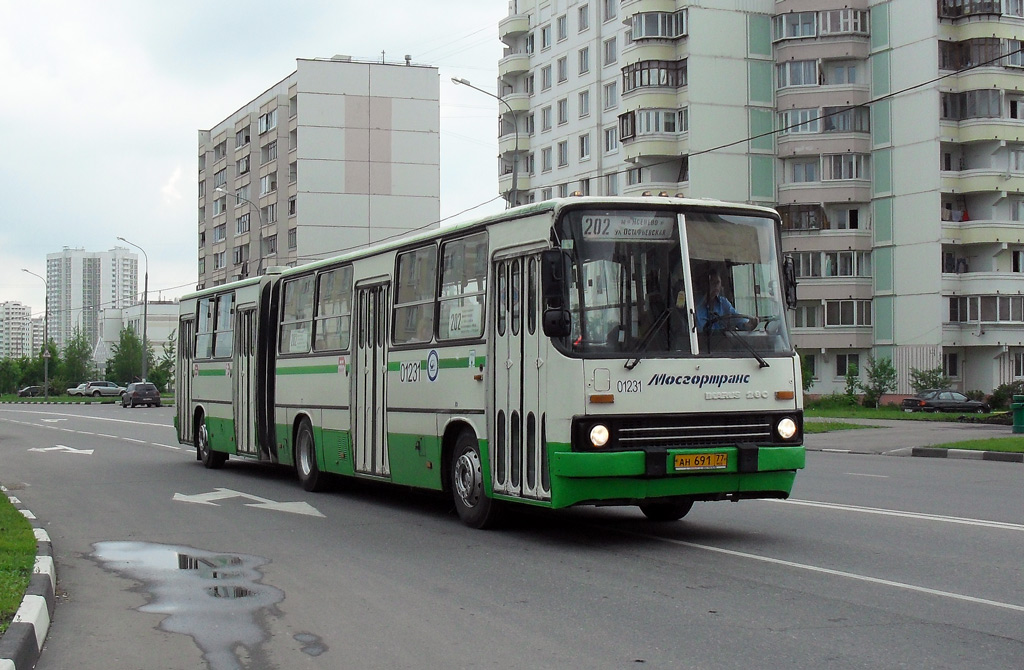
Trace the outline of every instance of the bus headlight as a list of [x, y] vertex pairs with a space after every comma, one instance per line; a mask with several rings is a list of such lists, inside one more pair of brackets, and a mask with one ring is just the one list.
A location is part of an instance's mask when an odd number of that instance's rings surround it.
[[796, 424], [791, 417], [786, 417], [779, 421], [776, 427], [776, 431], [780, 438], [787, 440], [793, 438], [797, 431]]
[[608, 442], [610, 438], [610, 431], [604, 424], [597, 424], [592, 427], [589, 434], [591, 443], [595, 448], [599, 448], [605, 446]]

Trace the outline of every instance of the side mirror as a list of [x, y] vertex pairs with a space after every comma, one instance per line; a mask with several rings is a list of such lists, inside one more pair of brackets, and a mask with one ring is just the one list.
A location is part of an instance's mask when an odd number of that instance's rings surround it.
[[565, 309], [546, 309], [543, 315], [543, 331], [547, 336], [556, 338], [567, 337], [571, 334], [571, 316], [569, 311]]
[[783, 264], [783, 276], [786, 305], [791, 309], [795, 309], [797, 305], [797, 295], [796, 288], [797, 286], [794, 260], [789, 256], [785, 256]]
[[541, 276], [544, 311], [542, 324], [545, 335], [552, 337], [568, 337], [571, 333], [571, 316], [569, 311], [566, 307], [566, 299], [568, 287], [569, 256], [560, 249], [546, 249], [541, 254]]

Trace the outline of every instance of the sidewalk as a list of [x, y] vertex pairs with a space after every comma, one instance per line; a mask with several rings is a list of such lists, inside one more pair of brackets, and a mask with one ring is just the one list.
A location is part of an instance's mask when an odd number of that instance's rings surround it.
[[1012, 436], [1012, 426], [950, 422], [852, 419], [828, 419], [806, 418], [804, 422], [831, 421], [857, 424], [876, 427], [806, 435], [804, 440], [807, 450], [902, 456], [946, 457], [1015, 462], [1024, 462], [1024, 454], [947, 449], [932, 449], [934, 445], [960, 441]]

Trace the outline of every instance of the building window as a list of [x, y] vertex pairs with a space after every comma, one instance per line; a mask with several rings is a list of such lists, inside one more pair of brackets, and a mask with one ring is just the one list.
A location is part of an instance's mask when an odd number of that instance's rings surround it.
[[801, 61], [792, 61], [776, 65], [777, 75], [777, 85], [779, 89], [794, 86], [813, 86], [818, 84], [818, 78], [817, 73], [818, 69], [816, 60], [805, 60]]
[[642, 168], [632, 168], [627, 171], [627, 185], [633, 186], [634, 185], [638, 185], [643, 182], [642, 175]]
[[824, 277], [871, 277], [870, 252], [850, 251], [825, 252]]
[[567, 57], [564, 56], [557, 59], [556, 63], [557, 71], [557, 77], [559, 83], [567, 81]]
[[816, 13], [812, 11], [806, 12], [791, 12], [774, 17], [774, 40], [779, 40], [812, 37], [816, 36]]
[[551, 130], [552, 126], [552, 108], [549, 106], [541, 108], [542, 126], [542, 131], [547, 131]]
[[954, 352], [943, 353], [943, 372], [945, 376], [952, 378], [959, 378], [960, 376], [958, 353]]
[[225, 168], [215, 173], [214, 178], [214, 184], [215, 188], [220, 187], [225, 185], [227, 180], [227, 173]]
[[296, 196], [291, 196], [288, 200], [288, 216], [295, 216], [297, 212]]
[[640, 88], [655, 87], [681, 88], [687, 86], [687, 59], [675, 61], [642, 61], [628, 65], [622, 69], [623, 83], [623, 91], [626, 93]]
[[604, 129], [604, 149], [605, 153], [612, 153], [617, 151], [618, 147], [618, 130], [617, 125]]
[[214, 270], [223, 269], [226, 265], [226, 251], [219, 252], [215, 252], [213, 255], [214, 265]]
[[603, 8], [602, 17], [604, 22], [612, 20], [617, 17], [617, 7], [619, 0], [603, 0]]
[[779, 113], [779, 132], [783, 135], [792, 134], [819, 133], [819, 115], [817, 107], [809, 109], [795, 109], [784, 111]]
[[250, 217], [249, 213], [245, 213], [236, 219], [236, 235], [243, 234], [249, 232], [250, 228]]
[[617, 46], [616, 37], [606, 39], [603, 43], [603, 66], [608, 66], [614, 64], [617, 60]]
[[871, 312], [871, 300], [825, 300], [825, 327], [848, 326], [868, 326], [872, 325]]
[[550, 48], [552, 43], [552, 33], [550, 24], [541, 27], [541, 41], [542, 45], [540, 49], [545, 50]]
[[562, 15], [556, 18], [556, 24], [557, 40], [560, 41], [567, 39], [568, 30], [567, 15]]
[[564, 167], [568, 165], [568, 141], [562, 141], [557, 143], [558, 157], [558, 167]]
[[824, 107], [822, 114], [823, 132], [870, 132], [870, 110], [866, 107]]
[[608, 110], [616, 108], [618, 104], [617, 82], [613, 82], [604, 85], [603, 90], [603, 109]]
[[618, 173], [612, 173], [605, 175], [605, 188], [606, 192], [605, 195], [612, 196], [618, 195]]
[[557, 101], [557, 123], [560, 125], [564, 124], [568, 122], [568, 114], [567, 99], [564, 98]]
[[236, 175], [242, 175], [247, 174], [250, 170], [250, 155], [245, 155], [236, 162]]
[[845, 9], [822, 11], [819, 15], [820, 26], [819, 31], [821, 35], [840, 34], [867, 34], [869, 30], [869, 12], [865, 10]]
[[856, 372], [856, 375], [859, 377], [860, 368], [859, 363], [859, 354], [836, 354], [835, 358], [836, 362], [835, 377], [841, 378], [852, 372]]
[[213, 230], [212, 240], [214, 243], [222, 241], [226, 239], [226, 224], [221, 224], [214, 227]]
[[297, 247], [297, 230], [293, 228], [288, 230], [287, 236], [288, 242], [288, 250], [295, 250]]
[[[590, 115], [589, 90], [586, 90], [579, 93], [578, 98], [579, 117], [582, 118], [586, 117]], [[1021, 155], [1024, 155], [1023, 151]]]
[[816, 159], [795, 159], [788, 161], [788, 171], [791, 183], [803, 183], [819, 181], [818, 171], [819, 161]]
[[859, 83], [858, 70], [858, 65], [854, 62], [841, 62], [839, 63], [830, 63], [825, 71], [825, 79], [824, 83], [827, 85], [850, 85]]
[[274, 129], [277, 127], [277, 110], [276, 108], [260, 116], [258, 121], [259, 133], [261, 135]]
[[578, 32], [583, 32], [589, 28], [589, 4], [583, 4], [578, 9]]
[[225, 158], [227, 150], [226, 140], [224, 140], [215, 145], [214, 150], [214, 160], [215, 162]]
[[233, 248], [233, 265], [240, 265], [248, 260], [248, 253], [249, 249], [248, 245], [240, 245]]
[[675, 12], [651, 12], [634, 14], [631, 18], [631, 32], [633, 41], [647, 38], [664, 39], [674, 39], [687, 34], [687, 13], [685, 9]]
[[586, 160], [590, 158], [590, 134], [579, 135], [579, 160]]
[[589, 47], [584, 47], [578, 51], [578, 74], [582, 75], [589, 72], [590, 68], [589, 61]]
[[808, 252], [794, 252], [788, 255], [793, 259], [796, 276], [799, 278], [822, 277], [821, 253], [817, 251], [810, 251]]
[[847, 153], [823, 156], [823, 180], [842, 180], [865, 179], [869, 178], [868, 171], [869, 159], [867, 154], [857, 154]]
[[213, 215], [217, 215], [222, 214], [226, 211], [226, 197], [222, 197], [213, 201], [212, 206], [212, 210]]
[[236, 132], [235, 141], [235, 147], [238, 148], [248, 144], [251, 140], [250, 131], [251, 126], [247, 125], [246, 127]]
[[264, 225], [268, 225], [277, 221], [277, 207], [276, 203], [271, 203], [260, 210], [262, 214], [262, 219], [261, 223]]
[[542, 81], [542, 90], [547, 90], [551, 88], [552, 84], [552, 75], [551, 66], [547, 65], [541, 69]]
[[803, 369], [809, 373], [810, 378], [817, 380], [818, 378], [816, 370], [816, 354], [805, 354], [801, 356], [801, 361]]
[[275, 140], [262, 147], [261, 148], [261, 164], [265, 164], [276, 159], [278, 154], [277, 151], [277, 141]]
[[277, 235], [273, 235], [263, 239], [263, 248], [264, 250], [263, 255], [271, 255], [276, 254], [277, 250]]
[[541, 200], [550, 200], [552, 197], [552, 188], [544, 188], [541, 192]]
[[549, 146], [541, 150], [541, 154], [542, 172], [549, 172], [552, 168], [552, 150]]
[[798, 301], [794, 314], [794, 328], [815, 328], [820, 326], [820, 319], [819, 315], [821, 306], [819, 302], [813, 301]]
[[260, 195], [262, 196], [268, 194], [277, 190], [277, 177], [276, 173], [271, 173], [260, 178]]
[[1018, 352], [1013, 355], [1013, 374], [1014, 378], [1024, 378], [1024, 353]]

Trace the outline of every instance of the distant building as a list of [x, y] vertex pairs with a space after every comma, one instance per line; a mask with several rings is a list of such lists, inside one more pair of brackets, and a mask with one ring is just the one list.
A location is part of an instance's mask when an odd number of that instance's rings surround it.
[[93, 252], [65, 247], [60, 253], [47, 254], [48, 337], [55, 342], [60, 353], [74, 335], [76, 329], [80, 329], [92, 347], [100, 335], [99, 315], [101, 310], [108, 308], [124, 308], [135, 302], [139, 290], [138, 271], [138, 256], [124, 247], [117, 247], [105, 252]]
[[270, 266], [294, 266], [411, 231], [437, 226], [440, 212], [439, 127], [439, 88], [437, 68], [414, 65], [353, 61], [350, 57], [338, 56], [327, 60], [298, 59], [296, 71], [208, 130], [199, 130], [198, 286], [207, 287], [262, 273]]
[[20, 358], [40, 353], [33, 349], [31, 308], [17, 301], [0, 302], [0, 358]]
[[[143, 307], [141, 302], [123, 309], [111, 308], [103, 310], [100, 315], [100, 336], [94, 345], [93, 354], [94, 362], [99, 370], [104, 370], [107, 362], [113, 354], [113, 346], [119, 343], [121, 330], [126, 327], [132, 327], [136, 335], [141, 339], [143, 331]], [[172, 332], [176, 332], [179, 314], [177, 301], [150, 301], [146, 313], [146, 336], [152, 346], [154, 359], [149, 362], [150, 369], [163, 355], [163, 348]]]

